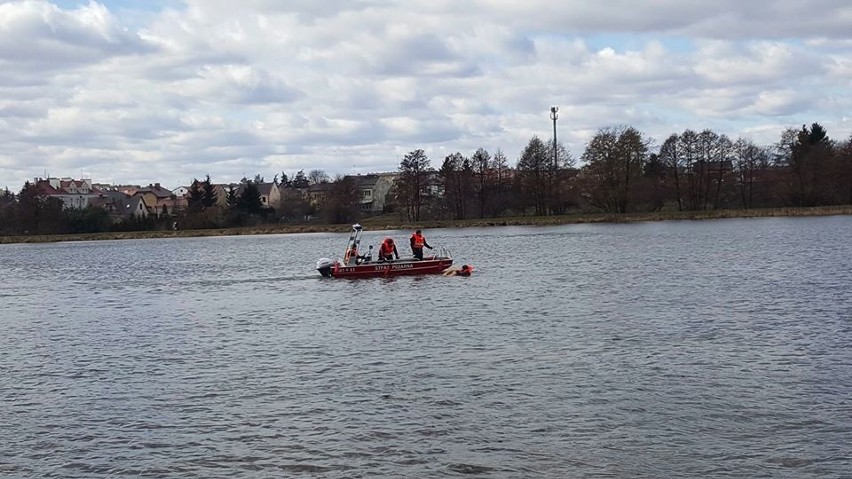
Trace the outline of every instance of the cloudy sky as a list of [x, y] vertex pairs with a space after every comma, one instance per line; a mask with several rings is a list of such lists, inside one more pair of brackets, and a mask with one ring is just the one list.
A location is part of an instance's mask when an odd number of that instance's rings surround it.
[[261, 173], [268, 181], [277, 173], [321, 169], [332, 175], [396, 170], [404, 153], [422, 147], [436, 168], [449, 153], [502, 149], [513, 166], [530, 137], [553, 138], [549, 107], [559, 106], [558, 137], [575, 157], [580, 157], [588, 139], [600, 128], [630, 124], [657, 142], [687, 128], [712, 130], [764, 144], [775, 143], [784, 128], [820, 122], [834, 139], [847, 139], [852, 131], [852, 3], [847, 0], [599, 0], [239, 0], [0, 0], [0, 187], [18, 191], [25, 180], [49, 175], [92, 178], [96, 182], [144, 184], [158, 182], [172, 188], [209, 174], [214, 182], [228, 182]]

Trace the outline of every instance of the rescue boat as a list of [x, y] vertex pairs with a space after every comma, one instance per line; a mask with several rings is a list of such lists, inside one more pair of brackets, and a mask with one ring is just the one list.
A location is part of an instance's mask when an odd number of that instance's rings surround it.
[[373, 259], [373, 245], [369, 246], [367, 254], [361, 256], [359, 248], [363, 231], [361, 224], [356, 224], [351, 227], [349, 238], [343, 259], [333, 260], [329, 258], [322, 258], [317, 261], [316, 266], [317, 271], [324, 277], [333, 278], [362, 278], [404, 275], [438, 274], [443, 272], [453, 265], [453, 258], [447, 249], [443, 247], [438, 247], [433, 250], [435, 253], [422, 259], [409, 257], [385, 261]]

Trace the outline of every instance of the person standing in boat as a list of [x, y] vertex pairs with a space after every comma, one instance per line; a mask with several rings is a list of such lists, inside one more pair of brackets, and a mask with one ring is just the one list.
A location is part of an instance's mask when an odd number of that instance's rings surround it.
[[433, 249], [426, 241], [420, 229], [417, 229], [415, 233], [410, 237], [410, 243], [413, 255], [416, 259], [423, 260], [423, 250], [424, 246], [429, 249]]
[[394, 259], [394, 258], [399, 259], [398, 251], [394, 243], [393, 238], [387, 237], [380, 246], [379, 251], [379, 261], [390, 261]]

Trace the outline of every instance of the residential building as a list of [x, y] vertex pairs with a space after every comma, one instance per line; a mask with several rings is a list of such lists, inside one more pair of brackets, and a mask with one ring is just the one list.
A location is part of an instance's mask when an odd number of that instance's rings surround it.
[[280, 208], [281, 202], [281, 195], [277, 184], [271, 183], [258, 183], [256, 185], [260, 194], [262, 207], [276, 209]]
[[228, 195], [232, 188], [235, 191], [238, 197], [241, 192], [241, 185], [237, 183], [231, 183], [229, 184], [213, 184], [213, 190], [216, 197], [216, 205], [223, 208], [227, 207], [227, 203]]
[[128, 196], [133, 196], [136, 192], [142, 188], [140, 185], [118, 185], [113, 188], [124, 193]]
[[175, 195], [172, 191], [162, 187], [159, 182], [138, 189], [131, 195], [132, 197], [139, 196], [143, 197], [147, 206], [151, 208], [151, 213], [156, 215], [171, 214], [176, 210], [185, 208], [187, 205], [187, 201], [185, 197]]
[[100, 191], [93, 188], [91, 179], [76, 180], [71, 178], [48, 178], [46, 179], [36, 178], [34, 184], [41, 195], [60, 199], [63, 203], [63, 209], [85, 209], [93, 199], [99, 196]]
[[116, 190], [102, 190], [99, 196], [91, 201], [90, 206], [95, 207], [99, 207], [105, 209], [114, 223], [116, 223], [134, 218], [139, 219], [148, 217], [150, 213], [150, 207], [146, 204], [144, 196], [140, 195], [131, 197], [120, 191]]
[[328, 197], [331, 187], [331, 183], [320, 183], [308, 186], [305, 190], [305, 197], [312, 206], [317, 207], [324, 205]]
[[350, 175], [345, 178], [353, 179], [360, 192], [359, 208], [363, 214], [381, 214], [384, 210], [388, 195], [398, 175], [395, 173], [382, 173], [378, 174], [356, 175]]

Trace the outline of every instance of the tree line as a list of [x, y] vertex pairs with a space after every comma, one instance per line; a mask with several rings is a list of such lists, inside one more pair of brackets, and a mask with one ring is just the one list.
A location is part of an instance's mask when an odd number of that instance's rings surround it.
[[[332, 181], [324, 171], [316, 169], [306, 173], [302, 169], [291, 178], [285, 173], [275, 176], [272, 183], [282, 194], [282, 202], [273, 208], [263, 204], [259, 187], [266, 183], [263, 176], [259, 174], [252, 179], [244, 177], [239, 183], [226, 185], [221, 199], [209, 174], [202, 181], [195, 178], [191, 181], [186, 196], [186, 208], [169, 208], [165, 206], [157, 213], [144, 217], [128, 216], [121, 218], [98, 206], [91, 206], [82, 209], [66, 208], [60, 198], [43, 194], [35, 183], [26, 182], [18, 194], [0, 189], [0, 235], [39, 235], [129, 231], [167, 230], [175, 228], [188, 229], [203, 229], [251, 226], [284, 221], [290, 222], [325, 221], [332, 223], [348, 222], [358, 216], [360, 193], [352, 179], [340, 177]], [[327, 184], [329, 194], [319, 206], [305, 194], [310, 185]]]
[[480, 148], [469, 157], [457, 152], [447, 156], [436, 171], [422, 150], [411, 151], [401, 162], [394, 196], [402, 216], [409, 220], [482, 218], [515, 215], [561, 215], [572, 211], [618, 213], [660, 211], [666, 209], [680, 211], [822, 206], [852, 204], [852, 136], [844, 141], [833, 141], [819, 123], [799, 129], [787, 128], [774, 145], [760, 146], [745, 138], [733, 139], [708, 129], [697, 131], [689, 129], [669, 136], [657, 149], [646, 135], [631, 126], [603, 128], [594, 134], [580, 157], [584, 166], [577, 168], [573, 158], [563, 145], [533, 136], [520, 154], [514, 168], [509, 168], [504, 154], [499, 150], [493, 155]]
[[[262, 175], [258, 174], [252, 179], [242, 178], [238, 184], [227, 185], [224, 200], [220, 202], [209, 175], [202, 182], [194, 178], [187, 192], [187, 209], [175, 212], [174, 219], [182, 228], [196, 229], [240, 227], [283, 222], [299, 223], [306, 222], [347, 223], [358, 219], [360, 194], [354, 179], [338, 175], [333, 181], [324, 170], [314, 169], [305, 174], [302, 169], [291, 178], [284, 172], [274, 177], [270, 187], [278, 188], [282, 200], [276, 205], [263, 205], [259, 185], [268, 185]], [[316, 202], [310, 198], [307, 190], [314, 185], [326, 185], [322, 197]]]
[[[491, 153], [481, 147], [468, 156], [458, 152], [446, 156], [436, 170], [422, 148], [406, 153], [399, 165], [397, 178], [382, 211], [406, 220], [488, 218], [522, 215], [560, 215], [572, 212], [622, 213], [665, 210], [688, 211], [852, 204], [852, 138], [835, 142], [819, 123], [784, 130], [776, 144], [760, 146], [745, 138], [733, 139], [711, 130], [688, 130], [668, 136], [657, 148], [645, 134], [630, 126], [603, 128], [594, 134], [581, 154], [581, 168], [563, 144], [533, 136], [520, 153], [513, 168], [501, 149]], [[247, 226], [273, 222], [305, 222], [348, 223], [361, 219], [360, 192], [353, 178], [339, 175], [332, 180], [323, 170], [313, 169], [306, 174], [303, 169], [291, 178], [283, 172], [271, 181], [281, 191], [282, 203], [273, 209], [262, 204], [258, 186], [265, 183], [261, 174], [228, 187], [224, 201], [220, 201], [209, 176], [191, 181], [186, 208], [153, 217], [115, 222], [102, 208], [64, 209], [60, 199], [40, 195], [34, 185], [27, 182], [18, 194], [0, 190], [0, 234], [44, 234], [131, 230], [168, 229], [176, 223], [187, 229]], [[323, 185], [321, 194], [311, 198], [306, 193], [312, 185]]]

